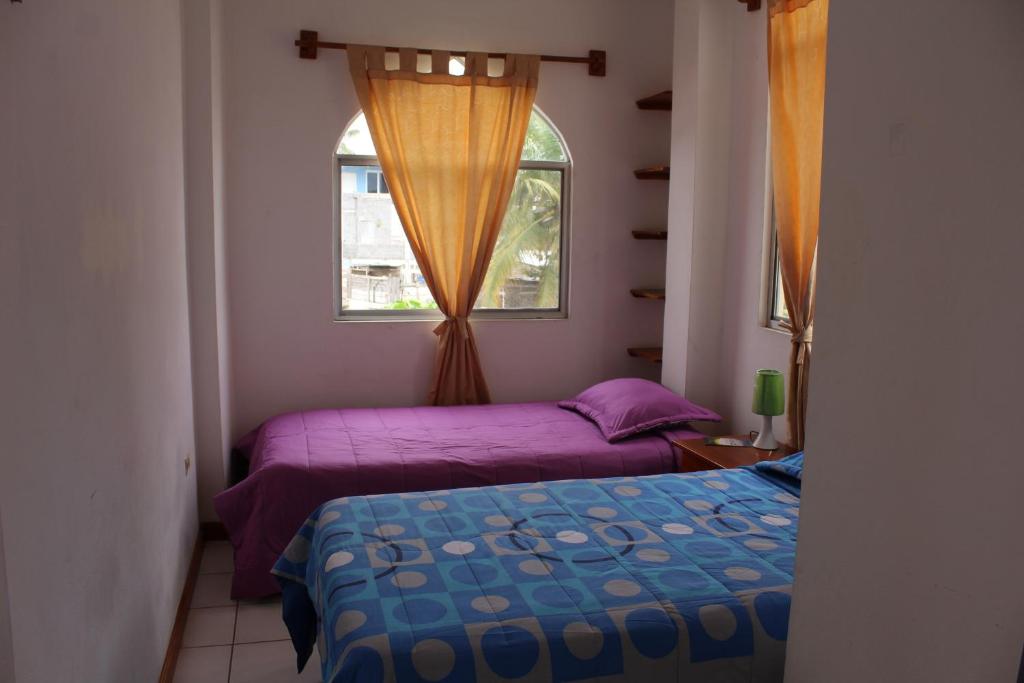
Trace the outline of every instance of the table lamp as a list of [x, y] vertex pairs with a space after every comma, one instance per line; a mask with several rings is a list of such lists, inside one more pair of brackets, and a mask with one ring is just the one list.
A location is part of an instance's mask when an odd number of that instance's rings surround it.
[[774, 369], [760, 369], [756, 371], [752, 410], [754, 413], [762, 416], [762, 427], [753, 445], [756, 449], [771, 450], [777, 449], [779, 445], [773, 433], [773, 416], [783, 415], [785, 411], [785, 400], [784, 377], [782, 372]]

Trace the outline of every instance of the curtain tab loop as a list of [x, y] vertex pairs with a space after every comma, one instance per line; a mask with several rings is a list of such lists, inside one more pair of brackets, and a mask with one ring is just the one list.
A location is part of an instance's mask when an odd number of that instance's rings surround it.
[[418, 53], [415, 48], [403, 48], [405, 47], [399, 49], [399, 70], [403, 72], [415, 74], [417, 73]]
[[465, 75], [470, 76], [480, 76], [484, 77], [488, 76], [489, 55], [485, 52], [467, 52], [465, 67]]
[[444, 75], [446, 76], [450, 74], [450, 52], [445, 50], [435, 50], [431, 52], [432, 73], [436, 75]]

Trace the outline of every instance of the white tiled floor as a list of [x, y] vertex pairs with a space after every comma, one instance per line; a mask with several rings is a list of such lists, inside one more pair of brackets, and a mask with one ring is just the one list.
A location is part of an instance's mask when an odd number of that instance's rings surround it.
[[179, 655], [174, 678], [175, 683], [301, 683], [321, 681], [319, 657], [314, 653], [302, 674], [295, 674], [296, 657], [281, 617], [280, 599], [235, 602], [230, 597], [230, 583], [233, 566], [232, 551], [230, 544], [217, 542], [206, 544], [184, 635], [183, 648]]

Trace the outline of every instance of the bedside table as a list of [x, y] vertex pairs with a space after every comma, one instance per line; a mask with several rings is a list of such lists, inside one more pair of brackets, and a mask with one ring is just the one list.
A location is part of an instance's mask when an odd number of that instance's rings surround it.
[[[737, 447], [706, 445], [702, 439], [672, 440], [677, 450], [677, 472], [689, 472], [718, 469], [729, 469], [747, 465], [752, 465], [763, 460], [776, 460], [798, 451], [784, 444], [772, 451], [768, 451], [747, 447]], [[748, 438], [746, 434], [735, 438]]]

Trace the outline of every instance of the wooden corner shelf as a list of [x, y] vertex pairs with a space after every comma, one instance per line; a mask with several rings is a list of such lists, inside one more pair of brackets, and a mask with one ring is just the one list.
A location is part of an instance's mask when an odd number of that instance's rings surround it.
[[662, 361], [662, 347], [632, 347], [627, 349], [627, 352], [630, 356], [643, 359], [653, 363], [660, 364]]
[[636, 103], [637, 107], [642, 110], [649, 110], [670, 111], [672, 108], [672, 90], [668, 90], [637, 100]]
[[634, 174], [637, 179], [648, 180], [654, 179], [659, 180], [667, 180], [670, 176], [670, 167], [666, 165], [658, 165], [635, 170]]
[[665, 300], [665, 289], [653, 288], [635, 288], [630, 290], [631, 296], [638, 298], [654, 300]]
[[632, 230], [632, 235], [634, 239], [641, 240], [667, 240], [668, 233], [667, 230]]

